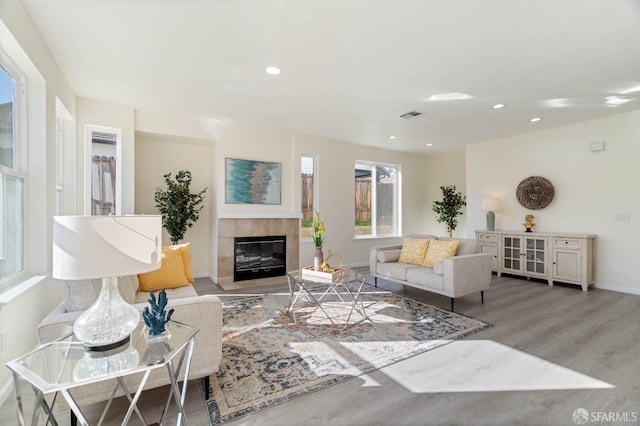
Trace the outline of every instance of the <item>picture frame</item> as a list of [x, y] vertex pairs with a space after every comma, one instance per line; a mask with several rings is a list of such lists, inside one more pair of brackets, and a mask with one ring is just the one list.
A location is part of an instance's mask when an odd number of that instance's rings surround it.
[[232, 158], [225, 158], [225, 204], [260, 204], [281, 205], [281, 182], [282, 168], [281, 163], [273, 162]]

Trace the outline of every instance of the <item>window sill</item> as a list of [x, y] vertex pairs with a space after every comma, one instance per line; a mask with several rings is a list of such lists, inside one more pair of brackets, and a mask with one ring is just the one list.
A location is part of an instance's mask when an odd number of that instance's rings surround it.
[[4, 290], [0, 292], [0, 307], [6, 305], [16, 298], [41, 282], [47, 278], [46, 276], [33, 276], [21, 281], [20, 281]]

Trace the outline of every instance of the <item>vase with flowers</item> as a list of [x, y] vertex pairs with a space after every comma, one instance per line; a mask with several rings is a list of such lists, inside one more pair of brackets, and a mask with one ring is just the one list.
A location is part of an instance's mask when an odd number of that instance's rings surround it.
[[321, 271], [322, 269], [321, 265], [322, 265], [324, 261], [323, 256], [323, 248], [325, 228], [324, 222], [320, 220], [319, 212], [315, 211], [312, 224], [313, 232], [313, 238], [315, 246], [314, 261], [314, 271]]

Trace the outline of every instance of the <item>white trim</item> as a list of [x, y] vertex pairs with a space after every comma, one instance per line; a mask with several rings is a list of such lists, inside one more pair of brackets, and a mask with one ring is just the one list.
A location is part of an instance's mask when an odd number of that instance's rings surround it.
[[640, 289], [636, 288], [623, 287], [615, 286], [607, 285], [609, 284], [596, 283], [594, 287], [598, 289], [605, 290], [614, 291], [629, 294], [640, 295]]
[[[0, 388], [0, 406], [5, 404], [5, 403], [9, 398], [13, 396], [13, 382], [11, 378]], [[15, 400], [14, 403], [15, 405]]]
[[0, 294], [0, 308], [30, 289], [45, 280], [48, 276], [33, 276], [21, 282], [17, 285]]

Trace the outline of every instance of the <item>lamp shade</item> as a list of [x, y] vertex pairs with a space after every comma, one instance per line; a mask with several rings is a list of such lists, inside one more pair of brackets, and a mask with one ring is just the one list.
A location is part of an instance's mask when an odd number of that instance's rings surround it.
[[498, 210], [499, 204], [499, 200], [496, 198], [483, 198], [481, 202], [481, 210], [486, 211], [494, 211]]
[[152, 271], [161, 268], [161, 240], [162, 224], [160, 215], [133, 215], [129, 216], [54, 216], [53, 241], [53, 263], [52, 274], [55, 279], [78, 280], [130, 275]]

